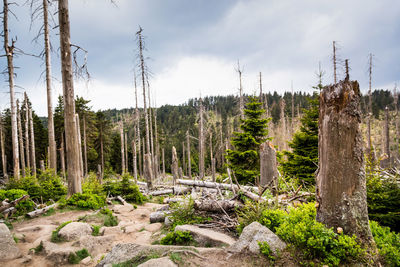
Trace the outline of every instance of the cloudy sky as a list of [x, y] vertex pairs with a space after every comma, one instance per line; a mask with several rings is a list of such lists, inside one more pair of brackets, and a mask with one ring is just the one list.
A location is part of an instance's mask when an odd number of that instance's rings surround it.
[[[323, 83], [327, 84], [333, 81], [331, 58], [333, 39], [339, 43], [339, 58], [350, 60], [351, 78], [359, 81], [364, 93], [368, 88], [368, 53], [374, 54], [373, 88], [393, 89], [395, 82], [400, 82], [400, 1], [396, 0], [275, 0], [116, 0], [117, 7], [108, 0], [70, 0], [71, 42], [88, 50], [88, 66], [91, 77], [89, 84], [79, 80], [75, 81], [75, 93], [90, 100], [94, 110], [112, 108], [134, 107], [133, 72], [137, 51], [135, 34], [140, 24], [146, 37], [146, 50], [147, 63], [152, 73], [150, 82], [155, 105], [172, 104], [182, 104], [190, 98], [208, 95], [238, 94], [238, 79], [235, 67], [239, 59], [243, 69], [244, 93], [251, 94], [258, 90], [258, 73], [262, 72], [264, 90], [281, 92], [290, 91], [292, 80], [294, 90], [311, 91], [317, 80], [315, 75], [319, 62], [326, 73]], [[21, 98], [25, 90], [28, 94], [38, 115], [46, 115], [46, 93], [43, 76], [44, 67], [43, 60], [20, 54], [15, 60], [17, 68], [16, 89], [17, 97]], [[19, 19], [11, 18], [9, 24], [11, 37], [18, 37], [17, 46], [27, 53], [38, 54], [42, 49], [42, 38], [38, 43], [32, 42], [40, 25], [40, 21], [35, 21], [31, 27], [29, 6], [23, 6], [25, 0], [17, 0], [18, 6], [11, 7]], [[52, 57], [54, 98], [61, 94], [58, 28], [52, 29], [52, 43], [54, 50]], [[0, 109], [9, 108], [8, 86], [5, 76], [0, 87]], [[1, 69], [6, 68], [6, 58], [0, 57]], [[340, 66], [339, 76], [343, 78], [343, 67]]]

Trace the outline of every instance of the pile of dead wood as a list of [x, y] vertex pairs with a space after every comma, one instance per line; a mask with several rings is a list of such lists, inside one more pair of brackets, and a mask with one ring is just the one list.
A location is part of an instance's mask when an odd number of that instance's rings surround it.
[[16, 210], [15, 206], [20, 202], [29, 198], [29, 195], [25, 195], [21, 197], [10, 202], [9, 201], [8, 199], [3, 200], [0, 204], [0, 211], [4, 216], [6, 218], [11, 217], [16, 211]]

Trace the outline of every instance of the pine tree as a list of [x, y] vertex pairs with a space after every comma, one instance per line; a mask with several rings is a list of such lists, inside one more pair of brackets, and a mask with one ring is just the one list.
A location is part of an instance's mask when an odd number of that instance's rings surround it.
[[294, 177], [301, 180], [308, 185], [315, 184], [315, 172], [318, 166], [318, 129], [319, 103], [317, 94], [314, 94], [313, 98], [309, 100], [310, 108], [303, 110], [304, 114], [301, 120], [301, 125], [300, 130], [295, 133], [292, 140], [288, 144], [292, 151], [282, 151], [286, 158], [282, 158], [280, 163], [285, 175], [290, 177]]
[[231, 141], [231, 143], [234, 147], [234, 149], [228, 149], [226, 156], [229, 162], [229, 166], [234, 172], [237, 178], [238, 182], [243, 184], [248, 183], [255, 183], [255, 179], [260, 174], [259, 146], [270, 138], [267, 138], [268, 132], [267, 124], [270, 119], [261, 118], [265, 111], [262, 107], [262, 103], [255, 97], [250, 97], [248, 102], [244, 111], [245, 119], [241, 119], [241, 124], [240, 126], [241, 132], [234, 132], [234, 136]]

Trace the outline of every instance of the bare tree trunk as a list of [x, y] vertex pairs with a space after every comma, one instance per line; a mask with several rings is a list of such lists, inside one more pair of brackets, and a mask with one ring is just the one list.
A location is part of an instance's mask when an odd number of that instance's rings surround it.
[[269, 188], [273, 188], [277, 186], [278, 173], [277, 168], [276, 156], [276, 152], [271, 142], [268, 141], [260, 145], [260, 187], [264, 187], [268, 186]]
[[70, 28], [68, 4], [68, 0], [58, 0], [58, 10], [60, 34], [60, 48], [61, 62], [62, 78], [64, 102], [64, 117], [65, 137], [67, 157], [68, 189], [68, 194], [69, 196], [73, 194], [82, 192], [81, 184], [82, 174], [80, 170], [79, 157], [79, 150], [78, 135], [76, 130], [75, 109], [73, 78], [70, 43]]
[[129, 166], [128, 155], [128, 143], [127, 132], [125, 132], [124, 135], [124, 144], [125, 160], [125, 172], [128, 173], [129, 173], [129, 169], [128, 164]]
[[83, 160], [82, 151], [81, 132], [80, 127], [80, 123], [79, 114], [77, 113], [75, 114], [76, 120], [76, 130], [78, 138], [78, 144], [79, 162], [80, 172], [83, 176], [84, 174]]
[[51, 75], [51, 59], [49, 30], [48, 19], [48, 0], [43, 0], [43, 16], [44, 34], [45, 52], [46, 74], [47, 99], [48, 119], [48, 140], [50, 149], [49, 150], [49, 159], [50, 163], [49, 167], [54, 171], [54, 175], [57, 171], [57, 161], [56, 146], [54, 128], [53, 110], [52, 98]]
[[153, 119], [152, 121], [154, 111], [153, 110], [151, 107], [151, 96], [150, 85], [148, 79], [148, 75], [146, 75], [146, 78], [148, 90], [149, 112], [148, 117], [149, 115], [150, 133], [150, 139], [151, 155], [153, 171], [153, 177], [156, 177], [155, 167], [155, 158], [154, 149], [153, 130]]
[[1, 113], [0, 114], [0, 140], [1, 158], [2, 162], [3, 176], [6, 180], [8, 178], [6, 160], [5, 152], [4, 147], [4, 138], [3, 125]]
[[136, 143], [134, 139], [132, 142], [132, 146], [133, 162], [133, 173], [135, 181], [137, 181], [138, 176], [137, 171], [137, 158]]
[[199, 117], [199, 162], [199, 177], [202, 181], [204, 178], [205, 167], [204, 164], [204, 130], [203, 113], [203, 109], [202, 98], [200, 98]]
[[17, 98], [16, 104], [17, 108], [17, 123], [18, 127], [19, 145], [20, 147], [19, 152], [20, 150], [21, 166], [22, 176], [25, 177], [25, 168], [26, 168], [24, 152], [25, 152], [24, 147], [22, 131], [21, 114], [19, 106], [19, 102]]
[[334, 77], [334, 84], [338, 83], [337, 82], [337, 69], [336, 65], [337, 63], [336, 50], [337, 50], [336, 46], [336, 42], [334, 40], [333, 42], [333, 61]]
[[142, 149], [140, 134], [138, 137], [138, 153], [139, 161], [138, 159], [139, 167], [139, 173], [140, 177], [143, 177], [143, 165], [142, 161], [143, 157], [142, 156], [142, 152], [140, 151], [142, 151], [141, 147]]
[[149, 154], [145, 154], [144, 157], [144, 175], [147, 179], [147, 181], [152, 181], [153, 179], [152, 174], [153, 176], [153, 171], [151, 159], [151, 155]]
[[383, 142], [383, 151], [384, 157], [381, 161], [381, 167], [386, 168], [390, 168], [391, 164], [390, 144], [389, 125], [389, 110], [387, 106], [385, 108], [385, 118], [383, 130]]
[[14, 84], [14, 71], [13, 60], [15, 44], [15, 40], [11, 40], [12, 44], [9, 47], [9, 41], [8, 18], [8, 5], [9, 5], [7, 0], [3, 0], [3, 27], [4, 47], [7, 60], [8, 78], [10, 94], [11, 119], [12, 144], [13, 158], [13, 174], [16, 179], [19, 179], [20, 174], [19, 165], [19, 151], [18, 142], [17, 119], [17, 114], [15, 101]]
[[165, 151], [163, 147], [162, 150], [162, 163], [163, 173], [163, 177], [164, 179], [166, 174], [165, 171]]
[[369, 89], [368, 93], [369, 99], [368, 107], [367, 124], [367, 153], [369, 156], [371, 160], [372, 158], [372, 152], [371, 133], [371, 129], [372, 109], [372, 88], [371, 90], [372, 84], [372, 54], [370, 54], [369, 57]]
[[[141, 27], [137, 33], [139, 41], [139, 54], [141, 71], [142, 83], [143, 92], [144, 108], [145, 117], [146, 139], [146, 149], [147, 153], [151, 154], [150, 143], [149, 121], [147, 106], [146, 103], [146, 88], [145, 84], [146, 78], [145, 80], [146, 73], [144, 60], [143, 53], [143, 44], [141, 32], [142, 32], [142, 28]], [[152, 175], [148, 176], [150, 177], [146, 177], [148, 186], [149, 189], [153, 188], [152, 187]], [[151, 161], [144, 164], [147, 166], [152, 166], [151, 159], [151, 155], [149, 155], [149, 159]]]
[[183, 140], [182, 145], [182, 165], [183, 175], [185, 175], [185, 173], [187, 169], [186, 170], [185, 155], [185, 143]]
[[366, 196], [366, 187], [362, 135], [360, 130], [361, 114], [359, 103], [360, 99], [360, 91], [358, 81], [344, 81], [325, 87], [321, 93], [320, 98], [319, 129], [319, 166], [316, 181], [317, 220], [334, 229], [341, 227], [346, 234], [354, 234], [360, 238], [362, 242], [368, 244], [373, 242], [369, 225]]
[[[395, 84], [393, 95], [395, 108], [394, 120], [395, 122], [395, 133], [396, 139], [395, 137], [396, 143], [399, 143], [400, 133], [399, 129], [398, 116], [398, 99], [397, 88], [397, 84]], [[396, 150], [396, 155], [398, 159], [399, 157], [399, 152], [397, 148]]]
[[83, 149], [84, 163], [84, 175], [85, 177], [88, 173], [88, 169], [87, 152], [87, 144], [86, 127], [86, 118], [84, 115], [83, 120], [83, 143], [84, 151]]
[[243, 96], [242, 79], [242, 70], [240, 68], [240, 64], [238, 60], [238, 66], [236, 71], [238, 72], [239, 76], [239, 107], [240, 115], [241, 119], [244, 119], [244, 101]]
[[155, 130], [154, 128], [155, 144], [155, 157], [154, 155], [155, 160], [153, 161], [155, 161], [154, 166], [155, 164], [155, 173], [156, 177], [158, 176], [159, 172], [159, 148], [158, 139], [157, 116], [157, 110], [156, 108], [154, 112], [153, 110], [154, 116], [154, 124]]
[[125, 159], [124, 142], [124, 136], [123, 125], [121, 121], [120, 130], [121, 147], [121, 170], [122, 174], [124, 174], [126, 169], [125, 166]]
[[39, 162], [40, 166], [40, 169], [42, 173], [45, 171], [45, 165], [44, 160], [40, 160]]
[[100, 184], [102, 184], [103, 179], [103, 175], [102, 168], [100, 164], [98, 164], [97, 167], [97, 178]]
[[189, 131], [186, 132], [187, 149], [188, 165], [187, 173], [189, 178], [192, 179], [191, 170], [191, 163], [190, 146], [190, 142]]
[[216, 179], [215, 166], [215, 159], [213, 155], [213, 149], [212, 136], [212, 132], [210, 132], [210, 151], [211, 167], [212, 176], [212, 180], [214, 183]]
[[171, 170], [173, 177], [173, 184], [175, 187], [176, 181], [178, 178], [179, 180], [178, 167], [178, 161], [177, 154], [175, 146], [173, 146], [172, 149], [172, 159]]
[[28, 98], [26, 92], [24, 92], [24, 97], [25, 115], [25, 136], [25, 140], [26, 158], [26, 163], [29, 170], [31, 167], [30, 150], [29, 131], [29, 115]]
[[102, 124], [100, 127], [100, 148], [101, 164], [101, 172], [103, 176], [104, 173], [104, 153], [103, 136], [103, 130], [102, 126], [103, 128]]
[[65, 159], [64, 146], [65, 148], [64, 139], [64, 133], [62, 133], [61, 136], [61, 143], [60, 152], [61, 164], [62, 174], [64, 179], [66, 178], [65, 163]]
[[36, 165], [35, 146], [34, 130], [32, 114], [32, 110], [33, 109], [29, 108], [29, 115], [30, 133], [30, 143], [31, 159], [32, 173], [35, 177], [36, 175]]

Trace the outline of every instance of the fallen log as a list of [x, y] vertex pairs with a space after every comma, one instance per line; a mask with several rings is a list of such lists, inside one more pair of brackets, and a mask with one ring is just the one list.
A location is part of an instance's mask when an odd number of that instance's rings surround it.
[[128, 204], [121, 196], [117, 196], [116, 199], [122, 203], [124, 205]]
[[2, 206], [0, 206], [0, 212], [2, 212], [12, 207], [15, 207], [19, 202], [27, 199], [28, 197], [29, 199], [29, 195], [25, 195], [9, 203], [4, 203], [4, 201], [2, 202]]
[[149, 195], [155, 196], [164, 195], [174, 194], [175, 195], [182, 195], [187, 193], [191, 191], [192, 190], [188, 187], [181, 187], [175, 186], [177, 187], [169, 188], [167, 189], [150, 192]]
[[7, 209], [2, 212], [2, 215], [3, 213], [5, 219], [6, 219], [11, 216], [16, 212], [16, 208], [15, 207], [11, 207]]
[[32, 218], [45, 213], [52, 208], [56, 208], [58, 205], [58, 203], [54, 203], [54, 204], [47, 206], [43, 208], [32, 211], [28, 213], [27, 214], [28, 217]]
[[150, 215], [150, 223], [164, 222], [165, 221], [165, 217], [172, 212], [168, 211], [155, 211], [157, 212], [152, 212]]
[[237, 202], [228, 200], [219, 200], [205, 199], [203, 200], [195, 200], [194, 203], [194, 208], [198, 210], [204, 211], [215, 212], [221, 212], [233, 210], [235, 208], [240, 206]]
[[189, 186], [196, 186], [210, 188], [216, 188], [233, 191], [238, 191], [242, 189], [249, 191], [254, 191], [252, 192], [258, 193], [259, 191], [258, 187], [246, 186], [241, 186], [240, 188], [236, 185], [232, 184], [228, 184], [212, 182], [197, 180], [190, 180], [178, 179], [176, 183]]

